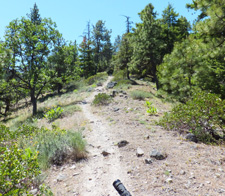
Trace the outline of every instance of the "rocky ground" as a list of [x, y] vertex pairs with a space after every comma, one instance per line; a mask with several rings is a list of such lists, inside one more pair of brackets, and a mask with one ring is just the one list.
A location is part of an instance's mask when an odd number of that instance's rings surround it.
[[221, 195], [225, 195], [225, 152], [223, 146], [213, 146], [186, 141], [184, 137], [174, 132], [169, 132], [158, 126], [153, 123], [161, 117], [164, 112], [169, 110], [170, 106], [154, 96], [150, 99], [159, 112], [157, 116], [149, 116], [146, 111], [145, 101], [134, 100], [130, 97], [129, 92], [135, 89], [141, 89], [150, 92], [154, 95], [154, 89], [142, 82], [126, 90], [118, 90], [110, 105], [97, 107], [91, 105], [94, 96], [100, 92], [112, 93], [110, 89], [104, 88], [111, 78], [106, 82], [102, 87], [97, 87], [91, 95], [81, 104], [82, 112], [75, 114], [84, 116], [87, 122], [83, 134], [87, 141], [88, 158], [77, 163], [73, 162], [67, 164], [60, 167], [53, 167], [47, 172], [48, 176], [45, 182], [52, 188], [54, 195], [77, 196], [114, 196], [119, 195], [111, 184], [117, 179], [121, 180], [132, 196], [184, 195], [192, 196]]

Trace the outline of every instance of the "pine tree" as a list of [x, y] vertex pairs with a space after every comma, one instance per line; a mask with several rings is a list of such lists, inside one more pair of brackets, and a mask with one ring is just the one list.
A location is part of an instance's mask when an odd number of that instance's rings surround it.
[[95, 74], [98, 72], [106, 71], [110, 61], [112, 57], [112, 45], [110, 39], [111, 35], [111, 31], [107, 30], [105, 26], [105, 22], [104, 22], [101, 20], [99, 20], [93, 28], [92, 35], [93, 54], [93, 57], [95, 65]]
[[179, 19], [179, 14], [175, 12], [175, 11], [171, 4], [169, 4], [165, 10], [164, 10], [162, 15], [162, 19], [160, 19], [161, 27], [161, 38], [165, 44], [165, 46], [163, 50], [162, 56], [163, 58], [165, 54], [168, 54], [172, 52], [174, 45], [175, 42], [179, 42], [181, 41], [189, 35], [190, 25], [185, 17], [182, 17], [182, 15]]
[[139, 15], [142, 21], [142, 23], [140, 23], [136, 24], [136, 29], [135, 29], [132, 37], [133, 47], [133, 53], [131, 63], [129, 63], [129, 69], [133, 72], [137, 73], [140, 77], [144, 77], [148, 76], [153, 77], [153, 81], [155, 81], [157, 85], [157, 89], [158, 87], [158, 81], [156, 73], [156, 68], [159, 63], [161, 59], [161, 49], [163, 44], [160, 38], [161, 27], [160, 27], [159, 23], [156, 19], [157, 14], [156, 13], [152, 4], [148, 4], [145, 8], [145, 9], [140, 12]]
[[93, 61], [93, 51], [91, 47], [91, 41], [86, 38], [84, 35], [83, 40], [79, 47], [79, 53], [80, 51], [79, 60], [79, 65], [82, 70], [82, 77], [83, 75], [86, 79], [87, 78], [95, 74], [95, 65]]

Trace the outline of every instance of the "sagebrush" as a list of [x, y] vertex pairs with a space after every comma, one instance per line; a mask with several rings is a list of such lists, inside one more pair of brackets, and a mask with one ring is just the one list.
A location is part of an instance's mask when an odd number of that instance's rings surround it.
[[105, 93], [98, 93], [100, 94], [96, 95], [93, 101], [93, 105], [106, 105], [110, 103], [112, 99], [111, 96], [110, 96]]
[[139, 100], [145, 100], [147, 98], [151, 98], [152, 97], [151, 93], [144, 91], [139, 90], [135, 90], [130, 92], [130, 96], [134, 99]]

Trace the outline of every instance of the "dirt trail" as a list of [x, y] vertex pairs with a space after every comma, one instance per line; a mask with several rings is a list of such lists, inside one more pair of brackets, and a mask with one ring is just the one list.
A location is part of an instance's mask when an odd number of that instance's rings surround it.
[[[113, 136], [114, 131], [113, 130], [104, 119], [92, 112], [91, 103], [95, 95], [99, 92], [104, 92], [106, 84], [112, 79], [109, 77], [102, 87], [98, 87], [87, 100], [87, 104], [82, 105], [82, 110], [86, 117], [91, 123], [91, 131], [86, 134], [86, 139], [88, 143], [87, 149], [89, 153], [88, 154], [88, 160], [85, 166], [82, 170], [80, 178], [81, 179], [79, 193], [82, 196], [104, 196], [108, 195], [109, 196], [118, 195], [112, 184], [114, 180], [119, 179], [125, 184], [129, 184], [127, 177], [126, 170], [122, 166], [120, 162], [121, 156], [117, 146], [115, 146], [114, 134]], [[101, 153], [105, 151], [111, 154], [105, 156]]]

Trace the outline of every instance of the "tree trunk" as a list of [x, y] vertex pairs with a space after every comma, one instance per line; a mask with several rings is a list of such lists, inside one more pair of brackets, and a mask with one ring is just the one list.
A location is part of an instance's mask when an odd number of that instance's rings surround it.
[[158, 91], [159, 89], [159, 83], [158, 78], [156, 72], [154, 75], [154, 79], [156, 83], [156, 87]]
[[159, 83], [157, 75], [156, 65], [154, 65], [153, 68], [153, 72], [154, 82], [156, 83], [156, 87], [158, 91], [159, 89]]
[[127, 66], [127, 79], [130, 80], [130, 73], [128, 68], [128, 64]]
[[63, 84], [59, 83], [58, 82], [57, 87], [58, 94], [60, 94], [62, 89], [62, 85]]
[[35, 96], [35, 91], [33, 88], [31, 91], [31, 100], [33, 107], [33, 115], [34, 117], [37, 113], [37, 100]]
[[7, 114], [10, 108], [10, 99], [8, 99], [5, 101], [6, 105], [5, 111], [4, 115], [7, 116]]

